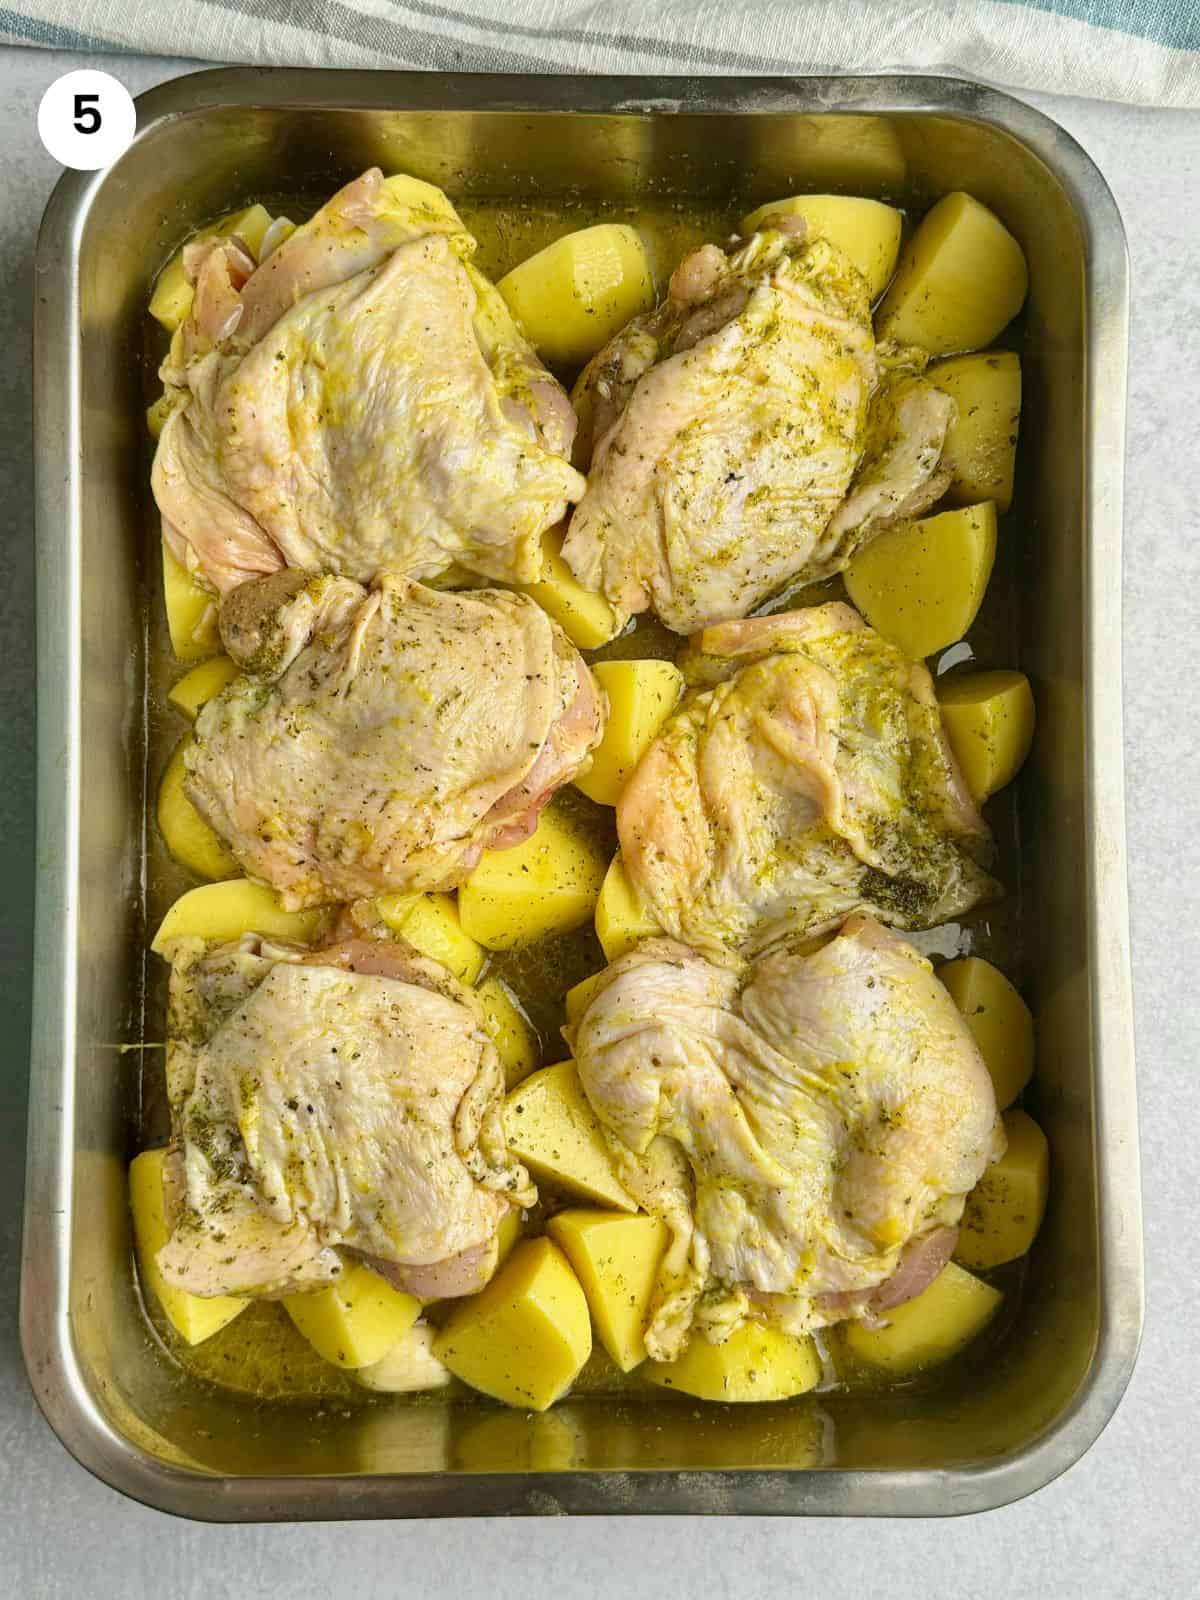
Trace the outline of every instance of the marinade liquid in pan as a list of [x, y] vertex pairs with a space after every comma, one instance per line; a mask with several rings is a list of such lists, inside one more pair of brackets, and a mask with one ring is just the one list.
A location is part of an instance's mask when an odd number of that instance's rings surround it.
[[[319, 1357], [277, 1302], [258, 1302], [202, 1344], [190, 1348], [171, 1329], [151, 1296], [145, 1296], [147, 1315], [171, 1356], [187, 1374], [260, 1400], [397, 1403], [364, 1390], [346, 1373]], [[474, 261], [493, 281], [562, 234], [597, 221], [625, 221], [642, 231], [660, 291], [680, 258], [697, 244], [729, 237], [743, 208], [719, 209], [685, 200], [646, 209], [585, 204], [571, 198], [556, 204], [463, 201], [448, 189], [479, 247]], [[161, 596], [158, 519], [147, 489], [149, 594], [146, 922], [148, 940], [170, 904], [197, 881], [169, 858], [154, 821], [154, 800], [164, 767], [187, 725], [166, 699], [169, 688], [187, 669], [171, 655]], [[544, 1064], [565, 1058], [563, 994], [605, 963], [591, 923], [573, 933], [490, 956], [487, 972], [501, 977], [517, 993], [538, 1035]], [[975, 953], [994, 961], [1019, 985], [1022, 981], [1016, 785], [990, 800], [985, 812], [998, 844], [997, 875], [1005, 887], [1005, 898], [964, 920], [907, 937], [934, 960]], [[960, 669], [1018, 666], [1016, 578], [1021, 502], [1021, 451], [1014, 509], [1001, 519], [996, 563], [983, 606], [966, 640], [929, 664], [936, 676]], [[137, 1149], [161, 1145], [170, 1134], [160, 1053], [153, 1049], [144, 1052]], [[588, 660], [674, 656], [681, 641], [652, 617], [644, 616], [600, 650], [582, 652]], [[1004, 1307], [988, 1328], [959, 1359], [978, 1364], [1002, 1341], [1019, 1308], [1025, 1267], [1020, 1261], [982, 1275], [1005, 1292]], [[635, 1373], [622, 1374], [598, 1346], [572, 1389], [572, 1396], [615, 1393], [657, 1401]], [[614, 813], [568, 785], [553, 802], [609, 856], [616, 848]], [[146, 1040], [164, 1039], [167, 965], [150, 953], [147, 975]], [[772, 611], [846, 596], [839, 578], [807, 590], [786, 591], [761, 608]], [[155, 373], [166, 349], [166, 335], [147, 317], [146, 402], [161, 392]], [[319, 202], [261, 196], [268, 208], [301, 221]], [[471, 1399], [473, 1392], [457, 1383], [436, 1395], [396, 1397], [410, 1403]], [[951, 1380], [957, 1360], [903, 1385], [929, 1387]], [[548, 1214], [567, 1201], [542, 1184], [539, 1211]], [[855, 1378], [854, 1383], [879, 1387], [884, 1380]], [[147, 439], [146, 484], [153, 444]], [[424, 1315], [436, 1321], [438, 1308], [431, 1305]]]

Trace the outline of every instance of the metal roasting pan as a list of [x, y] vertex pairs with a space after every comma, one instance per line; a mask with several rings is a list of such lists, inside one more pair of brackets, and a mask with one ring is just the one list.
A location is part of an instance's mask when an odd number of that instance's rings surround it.
[[[1114, 1412], [1135, 1361], [1142, 1317], [1142, 1258], [1124, 840], [1120, 647], [1121, 529], [1128, 311], [1127, 260], [1120, 214], [1099, 171], [1061, 127], [1013, 98], [960, 80], [910, 76], [742, 80], [223, 70], [181, 78], [141, 97], [136, 141], [110, 170], [64, 176], [45, 211], [36, 267], [39, 812], [36, 982], [22, 1304], [24, 1354], [38, 1402], [65, 1445], [98, 1477], [138, 1500], [188, 1517], [233, 1520], [553, 1513], [935, 1515], [991, 1508], [1036, 1490], [1081, 1457]], [[915, 205], [964, 187], [998, 212], [1028, 253], [1032, 286], [1022, 334], [1025, 385], [1019, 494], [1006, 534], [1021, 607], [1016, 652], [1038, 695], [1038, 739], [1018, 788], [1021, 980], [1038, 1016], [1039, 1071], [1032, 1104], [1052, 1143], [1052, 1199], [1015, 1319], [1002, 1339], [934, 1385], [880, 1395], [821, 1393], [783, 1406], [706, 1408], [657, 1390], [646, 1399], [579, 1397], [541, 1418], [512, 1412], [490, 1457], [468, 1447], [495, 1412], [480, 1402], [395, 1402], [358, 1407], [252, 1403], [183, 1375], [148, 1329], [132, 1269], [125, 1172], [139, 1116], [139, 1054], [145, 1008], [148, 600], [158, 573], [145, 507], [142, 396], [144, 306], [153, 271], [192, 226], [253, 197], [291, 187], [326, 192], [373, 162], [442, 183], [454, 194], [639, 202], [663, 194], [752, 203], [805, 188], [873, 193]]]

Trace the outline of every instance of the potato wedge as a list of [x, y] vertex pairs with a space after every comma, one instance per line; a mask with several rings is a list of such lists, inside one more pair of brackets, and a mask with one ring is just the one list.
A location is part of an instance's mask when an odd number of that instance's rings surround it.
[[605, 971], [587, 977], [567, 991], [563, 1001], [567, 1022], [573, 1024], [579, 1021], [605, 976]]
[[644, 243], [636, 231], [625, 224], [603, 223], [569, 233], [522, 262], [497, 282], [497, 289], [543, 359], [559, 367], [581, 366], [632, 318], [654, 306], [654, 283]]
[[442, 965], [463, 983], [473, 985], [481, 974], [486, 959], [485, 950], [463, 930], [458, 906], [453, 895], [436, 892], [426, 894], [404, 895], [392, 894], [379, 896], [375, 906], [388, 927], [403, 938], [422, 954]]
[[[170, 259], [157, 278], [149, 305], [150, 314], [169, 332], [173, 332], [187, 316], [192, 304], [193, 288], [184, 271], [182, 246]], [[256, 258], [266, 231], [273, 219], [262, 205], [256, 204], [233, 213], [198, 231], [188, 242], [198, 242], [215, 236], [230, 237], [237, 234]]]
[[176, 747], [163, 774], [158, 793], [156, 812], [159, 829], [172, 857], [197, 876], [211, 880], [229, 879], [239, 875], [240, 867], [233, 853], [184, 793], [186, 738]]
[[857, 1320], [841, 1325], [841, 1341], [854, 1362], [897, 1378], [910, 1376], [926, 1368], [943, 1363], [966, 1347], [994, 1316], [1004, 1298], [1000, 1292], [951, 1262], [918, 1297], [883, 1314], [883, 1326], [870, 1329]]
[[485, 1026], [501, 1060], [507, 1089], [511, 1089], [540, 1066], [540, 1049], [537, 1038], [524, 1011], [512, 990], [497, 977], [488, 977], [477, 990], [484, 1012]]
[[546, 1231], [565, 1253], [584, 1291], [597, 1335], [610, 1357], [623, 1372], [629, 1372], [646, 1360], [644, 1332], [661, 1259], [669, 1238], [666, 1224], [657, 1217], [582, 1209], [559, 1212], [548, 1222]]
[[928, 369], [926, 376], [932, 384], [955, 400], [958, 413], [947, 433], [941, 464], [954, 475], [946, 495], [952, 505], [966, 505], [992, 499], [1001, 514], [1009, 509], [1012, 499], [1022, 393], [1020, 359], [1014, 352], [992, 351], [942, 361]]
[[972, 625], [985, 595], [996, 553], [996, 508], [990, 501], [918, 521], [905, 523], [880, 535], [855, 556], [843, 576], [848, 595], [870, 625], [916, 661], [930, 656], [962, 638]]
[[965, 779], [977, 803], [982, 802], [1014, 779], [1029, 754], [1035, 729], [1035, 703], [1026, 675], [1012, 669], [954, 676], [938, 684], [938, 697], [946, 734]]
[[745, 1323], [722, 1344], [711, 1344], [702, 1335], [694, 1334], [681, 1356], [674, 1362], [649, 1361], [641, 1370], [649, 1383], [706, 1401], [730, 1403], [782, 1401], [813, 1389], [822, 1376], [821, 1361], [811, 1338], [791, 1336], [756, 1323]]
[[574, 1062], [569, 1060], [546, 1067], [528, 1077], [509, 1094], [504, 1106], [504, 1127], [511, 1152], [528, 1167], [538, 1182], [550, 1181], [593, 1202], [634, 1213], [638, 1207], [624, 1189], [598, 1121], [583, 1092]]
[[543, 538], [543, 576], [538, 582], [516, 586], [533, 598], [564, 630], [579, 649], [595, 649], [608, 642], [621, 630], [618, 619], [612, 607], [602, 594], [585, 588], [574, 576], [561, 554], [563, 531], [561, 527], [547, 530]]
[[200, 663], [176, 682], [168, 693], [168, 701], [190, 720], [194, 720], [202, 706], [214, 697], [238, 675], [239, 669], [229, 656], [221, 655]]
[[1004, 1110], [1016, 1099], [1033, 1075], [1035, 1054], [1034, 1021], [1030, 1010], [1015, 987], [995, 966], [975, 956], [952, 960], [937, 968], [937, 976], [951, 995], [977, 1045], [992, 1078], [998, 1108]]
[[175, 558], [165, 543], [162, 548], [164, 595], [167, 621], [173, 654], [181, 661], [203, 660], [219, 652], [221, 647], [217, 624], [217, 595], [193, 580]]
[[942, 198], [928, 211], [903, 251], [896, 274], [875, 317], [878, 338], [919, 346], [936, 356], [976, 350], [990, 343], [1017, 314], [1024, 302], [1028, 285], [1027, 267], [1021, 246], [995, 215], [969, 195], [959, 190]]
[[488, 1286], [454, 1311], [434, 1341], [434, 1354], [453, 1374], [476, 1389], [510, 1405], [542, 1412], [565, 1394], [591, 1353], [591, 1327], [586, 1297], [564, 1255], [552, 1241], [543, 1237], [522, 1242]]
[[173, 1328], [190, 1345], [196, 1345], [225, 1327], [251, 1303], [249, 1299], [230, 1296], [200, 1297], [166, 1284], [155, 1259], [170, 1235], [165, 1218], [163, 1190], [163, 1166], [167, 1153], [164, 1148], [142, 1152], [129, 1166], [129, 1186], [135, 1245], [142, 1285], [155, 1297]]
[[145, 414], [147, 429], [153, 439], [158, 440], [168, 418], [181, 402], [181, 396], [177, 390], [165, 391], [147, 408]]
[[597, 935], [607, 960], [612, 963], [644, 939], [660, 935], [663, 930], [643, 904], [637, 890], [624, 868], [619, 852], [613, 859], [605, 876], [596, 905], [595, 922]]
[[805, 194], [761, 205], [742, 219], [740, 230], [743, 235], [752, 234], [771, 213], [804, 216], [812, 236], [825, 238], [843, 252], [867, 282], [871, 300], [875, 301], [887, 286], [894, 272], [899, 252], [903, 217], [900, 210], [872, 199], [832, 194]]
[[379, 1274], [364, 1265], [347, 1263], [340, 1278], [323, 1289], [286, 1296], [281, 1301], [293, 1323], [325, 1360], [346, 1369], [360, 1369], [380, 1361], [412, 1327], [420, 1314], [421, 1304], [415, 1297], [396, 1290]]
[[380, 1359], [354, 1370], [354, 1379], [368, 1389], [386, 1393], [404, 1393], [421, 1392], [445, 1387], [451, 1383], [452, 1375], [433, 1353], [435, 1330], [419, 1320], [404, 1333]]
[[988, 1168], [968, 1198], [961, 1222], [954, 1259], [966, 1267], [981, 1270], [991, 1269], [1026, 1254], [1033, 1244], [1044, 1217], [1049, 1187], [1049, 1146], [1043, 1130], [1023, 1110], [1013, 1108], [1003, 1118], [1008, 1144], [1005, 1154]]
[[317, 933], [323, 914], [320, 910], [290, 912], [283, 909], [274, 891], [243, 877], [193, 888], [177, 899], [167, 912], [150, 946], [159, 955], [168, 955], [171, 944], [179, 938], [196, 937], [215, 943], [232, 941], [248, 931], [308, 943]]
[[591, 669], [607, 696], [609, 710], [602, 740], [594, 752], [590, 768], [574, 780], [576, 787], [597, 803], [615, 805], [628, 778], [675, 707], [684, 689], [683, 675], [673, 663], [655, 659], [628, 659], [596, 663]]
[[526, 944], [553, 933], [566, 933], [586, 922], [595, 909], [605, 871], [604, 859], [588, 840], [551, 808], [543, 812], [534, 834], [523, 843], [507, 850], [485, 851], [475, 869], [458, 892], [458, 909], [463, 931], [488, 949], [503, 950]]

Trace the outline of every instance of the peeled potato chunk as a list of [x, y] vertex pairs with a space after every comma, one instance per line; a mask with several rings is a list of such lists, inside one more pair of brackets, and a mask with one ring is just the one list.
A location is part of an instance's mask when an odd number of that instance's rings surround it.
[[[190, 312], [193, 296], [193, 287], [184, 272], [182, 247], [170, 260], [158, 276], [149, 306], [150, 314], [169, 332], [173, 332]], [[256, 258], [271, 220], [270, 213], [261, 205], [257, 204], [233, 213], [198, 231], [189, 242], [197, 242], [216, 236], [230, 237], [237, 234]]]
[[153, 439], [158, 440], [168, 418], [180, 403], [180, 397], [177, 391], [165, 391], [146, 409], [145, 416], [148, 431]]
[[668, 1230], [661, 1218], [582, 1209], [558, 1212], [547, 1225], [547, 1233], [562, 1248], [578, 1278], [587, 1299], [594, 1327], [606, 1352], [623, 1372], [631, 1371], [646, 1359], [644, 1332], [659, 1265], [668, 1240]]
[[1030, 1010], [1014, 986], [996, 967], [976, 956], [949, 961], [938, 968], [937, 976], [951, 995], [983, 1057], [993, 1082], [998, 1109], [1009, 1107], [1032, 1077], [1034, 1066], [1034, 1022]]
[[513, 992], [497, 977], [488, 977], [477, 990], [484, 1012], [485, 1027], [495, 1046], [504, 1071], [506, 1088], [512, 1089], [540, 1065], [540, 1051], [534, 1031]]
[[390, 1393], [406, 1393], [426, 1391], [446, 1387], [452, 1380], [452, 1375], [433, 1353], [435, 1330], [423, 1322], [417, 1322], [404, 1333], [380, 1359], [354, 1370], [355, 1381], [372, 1390]]
[[537, 601], [544, 611], [561, 626], [575, 645], [581, 649], [595, 649], [608, 642], [620, 631], [619, 619], [604, 595], [580, 585], [562, 557], [563, 529], [548, 529], [542, 540], [544, 566], [543, 576], [538, 582], [516, 586]]
[[577, 1023], [587, 1008], [605, 976], [605, 971], [587, 977], [567, 991], [563, 1001], [567, 1022], [571, 1024]]
[[381, 1360], [416, 1321], [422, 1307], [417, 1299], [392, 1287], [381, 1275], [360, 1264], [347, 1264], [340, 1279], [320, 1290], [286, 1296], [281, 1301], [296, 1327], [325, 1360], [347, 1369], [363, 1368]]
[[457, 903], [452, 895], [436, 892], [426, 894], [404, 895], [391, 894], [379, 897], [375, 905], [384, 922], [422, 954], [438, 962], [465, 984], [474, 985], [482, 972], [486, 956], [481, 946], [463, 930]]
[[168, 701], [191, 720], [195, 719], [200, 709], [238, 675], [239, 669], [229, 656], [222, 655], [200, 663], [174, 684], [168, 694]]
[[964, 637], [979, 611], [991, 574], [996, 552], [996, 508], [990, 501], [902, 525], [881, 534], [855, 556], [843, 576], [849, 597], [871, 626], [917, 661], [943, 649]]
[[586, 772], [574, 780], [577, 788], [600, 804], [615, 805], [628, 778], [672, 711], [683, 690], [683, 675], [673, 663], [657, 659], [608, 661], [595, 664], [591, 670], [607, 694], [609, 711], [602, 740], [593, 753], [592, 764]]
[[980, 803], [1009, 783], [1017, 775], [1031, 748], [1035, 725], [1035, 706], [1031, 687], [1025, 675], [1012, 669], [955, 676], [937, 687], [945, 732], [974, 799]]
[[596, 906], [595, 917], [596, 932], [607, 960], [613, 962], [642, 940], [663, 933], [661, 927], [644, 906], [618, 855], [613, 858], [605, 877]]
[[583, 1092], [574, 1062], [569, 1060], [544, 1068], [524, 1080], [506, 1099], [503, 1122], [510, 1150], [540, 1180], [553, 1182], [589, 1200], [633, 1213], [638, 1208], [622, 1186], [599, 1123]]
[[604, 860], [592, 844], [552, 809], [543, 812], [533, 836], [511, 849], [484, 852], [476, 868], [459, 890], [458, 909], [463, 931], [488, 949], [503, 950], [532, 942], [550, 934], [569, 932], [588, 920], [595, 908], [604, 875]]
[[1003, 1117], [1008, 1144], [1005, 1154], [988, 1168], [966, 1201], [954, 1258], [965, 1266], [984, 1271], [1021, 1257], [1031, 1248], [1045, 1213], [1049, 1180], [1049, 1150], [1046, 1136], [1037, 1123], [1022, 1110], [1012, 1108]]
[[1022, 391], [1020, 360], [1014, 352], [992, 351], [942, 361], [926, 371], [929, 382], [955, 400], [958, 414], [947, 432], [941, 464], [953, 474], [947, 494], [952, 504], [965, 505], [984, 500], [993, 500], [1001, 514], [1009, 509], [1012, 499]]
[[950, 1359], [975, 1338], [999, 1308], [1003, 1295], [951, 1261], [919, 1296], [882, 1314], [883, 1326], [870, 1329], [858, 1320], [841, 1325], [844, 1347], [859, 1364], [902, 1378]]
[[217, 627], [217, 596], [196, 583], [164, 543], [162, 550], [165, 609], [172, 650], [177, 659], [184, 661], [202, 660], [215, 654], [221, 649]]
[[811, 235], [824, 238], [841, 250], [867, 281], [872, 302], [884, 291], [894, 272], [900, 246], [902, 215], [897, 209], [872, 199], [831, 194], [812, 194], [796, 196], [762, 205], [743, 218], [739, 229], [744, 236], [753, 233], [771, 213], [804, 216]]
[[809, 1391], [819, 1382], [822, 1374], [820, 1359], [811, 1338], [793, 1336], [753, 1323], [744, 1323], [723, 1344], [715, 1345], [695, 1333], [676, 1362], [647, 1362], [642, 1371], [650, 1383], [707, 1401], [733, 1403], [780, 1401]]
[[598, 224], [566, 235], [523, 262], [498, 281], [498, 290], [542, 358], [556, 366], [582, 365], [635, 316], [654, 306], [654, 285], [645, 247], [637, 232], [626, 224]]
[[196, 875], [212, 880], [226, 879], [237, 876], [240, 870], [236, 858], [225, 843], [194, 806], [183, 789], [186, 775], [184, 763], [185, 748], [188, 741], [184, 739], [172, 754], [160, 784], [157, 802], [157, 821], [165, 843], [173, 858]]
[[929, 210], [902, 253], [897, 272], [876, 316], [877, 337], [907, 345], [917, 345], [936, 356], [976, 350], [990, 343], [1020, 311], [1029, 285], [1023, 249], [994, 214], [969, 195], [959, 190], [942, 198]]
[[565, 1394], [591, 1353], [591, 1328], [586, 1297], [564, 1255], [552, 1241], [543, 1237], [522, 1242], [486, 1288], [456, 1309], [434, 1341], [434, 1354], [453, 1374], [472, 1387], [510, 1405], [542, 1412]]
[[323, 914], [318, 910], [290, 912], [283, 909], [275, 892], [243, 878], [200, 886], [185, 893], [168, 910], [152, 942], [151, 949], [163, 955], [174, 940], [185, 937], [197, 937], [216, 943], [231, 941], [248, 932], [305, 942], [311, 941], [318, 929]]
[[167, 1243], [169, 1232], [165, 1217], [163, 1193], [163, 1166], [167, 1153], [164, 1148], [142, 1152], [129, 1166], [129, 1186], [135, 1243], [142, 1284], [153, 1294], [173, 1328], [190, 1345], [198, 1344], [223, 1328], [251, 1303], [247, 1298], [228, 1296], [200, 1297], [166, 1284], [155, 1261], [159, 1250]]

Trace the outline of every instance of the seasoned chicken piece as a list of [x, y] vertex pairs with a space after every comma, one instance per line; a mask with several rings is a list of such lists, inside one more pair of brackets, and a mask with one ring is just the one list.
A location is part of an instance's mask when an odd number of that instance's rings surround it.
[[672, 1230], [645, 1336], [651, 1356], [668, 1360], [679, 1354], [693, 1325], [718, 1343], [749, 1316], [798, 1333], [852, 1316], [862, 1317], [916, 1295], [950, 1256], [966, 1195], [1005, 1146], [989, 1073], [953, 1002], [923, 957], [868, 916], [856, 913], [826, 944], [808, 954], [782, 953], [765, 958], [743, 979], [669, 940], [649, 941], [610, 968], [573, 1031], [572, 1046], [586, 1095], [606, 1130], [629, 1192]]
[[990, 854], [990, 835], [967, 790], [945, 738], [929, 674], [869, 628], [849, 605], [830, 605], [708, 628], [694, 639], [685, 658], [690, 677], [715, 683], [688, 695], [641, 760], [617, 804], [617, 822], [624, 865], [662, 928], [715, 960], [736, 963], [792, 939], [830, 928], [855, 908], [868, 909], [893, 926], [923, 929], [964, 913], [1000, 890], [981, 865]]
[[453, 213], [413, 204], [374, 168], [345, 188], [256, 267], [238, 240], [206, 240], [184, 255], [195, 282], [193, 309], [182, 330], [180, 361], [170, 357], [161, 372], [168, 390], [187, 397], [164, 425], [151, 478], [166, 538], [177, 558], [221, 592], [286, 565], [371, 580], [382, 568], [429, 578], [454, 562], [494, 580], [535, 581], [542, 573], [541, 536], [583, 492], [584, 480], [568, 465], [575, 420], [565, 395], [517, 330], [499, 294], [467, 260], [476, 244]]
[[183, 940], [172, 953], [167, 1080], [176, 1145], [163, 1179], [172, 1232], [157, 1261], [168, 1282], [196, 1294], [281, 1295], [333, 1281], [342, 1271], [341, 1251], [360, 1257], [403, 1290], [425, 1297], [471, 1293], [489, 1279], [497, 1260], [497, 1227], [510, 1205], [531, 1205], [537, 1195], [525, 1171], [508, 1153], [502, 1125], [503, 1071], [471, 996], [443, 971], [397, 945], [355, 937], [315, 952], [249, 935], [235, 943], [206, 948], [202, 940]]
[[222, 606], [222, 634], [231, 655], [250, 670], [203, 708], [186, 755], [186, 793], [253, 875], [278, 889], [289, 908], [398, 892], [454, 887], [472, 869], [483, 849], [514, 845], [530, 835], [547, 800], [583, 768], [602, 733], [605, 700], [590, 672], [559, 627], [527, 596], [499, 591], [439, 592], [385, 573], [369, 591], [351, 580], [288, 571], [241, 586]]
[[633, 322], [594, 359], [581, 381], [582, 408], [594, 442], [588, 489], [569, 525], [563, 554], [581, 582], [603, 591], [623, 617], [651, 608], [676, 632], [740, 617], [788, 581], [814, 582], [844, 568], [856, 548], [894, 516], [931, 503], [946, 487], [936, 470], [954, 405], [912, 370], [893, 376], [891, 368], [920, 366], [915, 354], [886, 352], [881, 386], [865, 282], [841, 252], [823, 239], [805, 240], [802, 219], [789, 218], [724, 252], [708, 244], [681, 262], [662, 306]]

